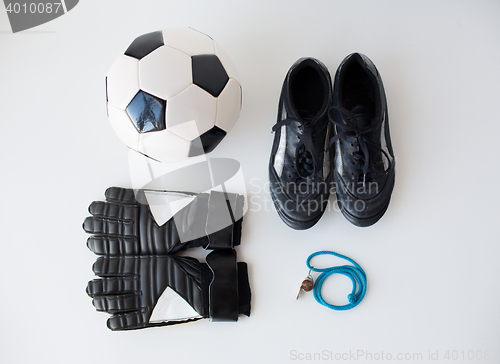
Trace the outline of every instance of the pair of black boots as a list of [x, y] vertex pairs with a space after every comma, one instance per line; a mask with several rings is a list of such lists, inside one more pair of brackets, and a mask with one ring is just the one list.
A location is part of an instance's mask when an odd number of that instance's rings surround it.
[[[173, 325], [208, 318], [214, 321], [237, 321], [239, 314], [250, 315], [250, 289], [246, 262], [237, 262], [234, 247], [240, 244], [244, 200], [242, 195], [212, 191], [208, 193], [196, 194], [152, 191], [176, 197], [181, 194], [184, 200], [189, 202], [163, 224], [159, 225], [152, 214], [146, 193], [150, 191], [111, 187], [105, 193], [106, 201], [94, 201], [89, 207], [90, 216], [83, 223], [84, 230], [92, 235], [87, 242], [89, 249], [100, 256], [93, 266], [94, 273], [101, 278], [88, 282], [87, 293], [92, 298], [95, 309], [113, 314], [106, 323], [110, 330], [129, 330], [155, 326]], [[206, 256], [204, 264], [194, 258], [177, 254], [187, 249], [197, 247], [213, 250]]]
[[388, 207], [395, 180], [395, 160], [390, 138], [386, 97], [381, 77], [372, 61], [363, 54], [354, 53], [344, 58], [336, 73], [333, 91], [330, 74], [324, 64], [313, 58], [301, 58], [290, 68], [284, 82], [279, 103], [277, 124], [273, 127], [275, 135], [269, 166], [270, 192], [278, 214], [287, 225], [295, 229], [306, 229], [312, 227], [321, 217], [327, 207], [331, 188], [335, 189], [339, 208], [345, 217], [355, 225], [364, 227], [372, 225], [382, 217]]

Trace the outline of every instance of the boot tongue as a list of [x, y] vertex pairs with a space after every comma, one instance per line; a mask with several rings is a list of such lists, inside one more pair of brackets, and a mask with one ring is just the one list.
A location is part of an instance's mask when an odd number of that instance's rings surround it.
[[370, 125], [372, 121], [372, 116], [369, 112], [367, 108], [361, 105], [356, 105], [351, 111], [354, 115], [356, 118], [358, 125], [358, 127], [364, 128], [368, 128]]

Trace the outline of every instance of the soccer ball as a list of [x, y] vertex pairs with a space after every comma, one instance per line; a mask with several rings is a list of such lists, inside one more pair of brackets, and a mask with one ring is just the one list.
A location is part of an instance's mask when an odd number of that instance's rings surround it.
[[117, 58], [106, 76], [106, 90], [108, 117], [114, 130], [120, 139], [130, 148], [160, 162], [177, 162], [213, 151], [231, 129], [239, 117], [241, 105], [241, 87], [237, 79], [236, 71], [230, 59], [210, 37], [191, 28], [177, 27], [145, 34], [135, 39], [124, 53]]

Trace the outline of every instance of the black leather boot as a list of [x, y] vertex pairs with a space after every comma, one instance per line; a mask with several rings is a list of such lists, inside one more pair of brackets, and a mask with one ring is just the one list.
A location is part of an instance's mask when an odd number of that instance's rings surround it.
[[283, 86], [279, 103], [277, 124], [272, 128], [275, 134], [269, 165], [270, 191], [274, 204], [279, 215], [286, 224], [295, 229], [306, 229], [311, 227], [319, 220], [327, 206], [332, 180], [330, 165], [332, 157], [328, 142], [331, 135], [332, 126], [328, 119], [328, 110], [332, 103], [331, 79], [327, 68], [318, 60], [311, 58], [301, 58], [293, 65], [286, 76]]
[[372, 225], [382, 217], [388, 207], [395, 180], [395, 161], [389, 131], [387, 103], [382, 80], [375, 66], [369, 58], [362, 54], [353, 53], [343, 60], [336, 73], [334, 91], [333, 106], [329, 113], [330, 118], [335, 126], [335, 135], [332, 139], [330, 145], [335, 144], [335, 166], [333, 175], [337, 196], [338, 204], [344, 216], [355, 225], [363, 227]]

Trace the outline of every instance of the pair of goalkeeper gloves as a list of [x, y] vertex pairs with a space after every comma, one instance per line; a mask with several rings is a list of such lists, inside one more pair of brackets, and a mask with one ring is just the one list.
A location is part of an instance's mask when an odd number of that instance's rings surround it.
[[[250, 316], [250, 289], [246, 262], [237, 262], [234, 247], [240, 244], [244, 200], [242, 195], [212, 191], [208, 193], [190, 194], [171, 192], [156, 192], [167, 196], [182, 197], [182, 206], [167, 222], [158, 225], [147, 202], [146, 191], [112, 187], [105, 192], [106, 201], [94, 201], [89, 207], [90, 216], [85, 219], [83, 227], [86, 232], [92, 235], [88, 238], [87, 245], [91, 251], [100, 256], [93, 265], [93, 271], [99, 278], [88, 282], [87, 293], [92, 299], [96, 310], [112, 314], [106, 323], [110, 330], [130, 330], [156, 326], [173, 325], [208, 318], [213, 321], [237, 321], [240, 314]], [[206, 257], [203, 263], [194, 258], [177, 253], [196, 247], [212, 250]]]

